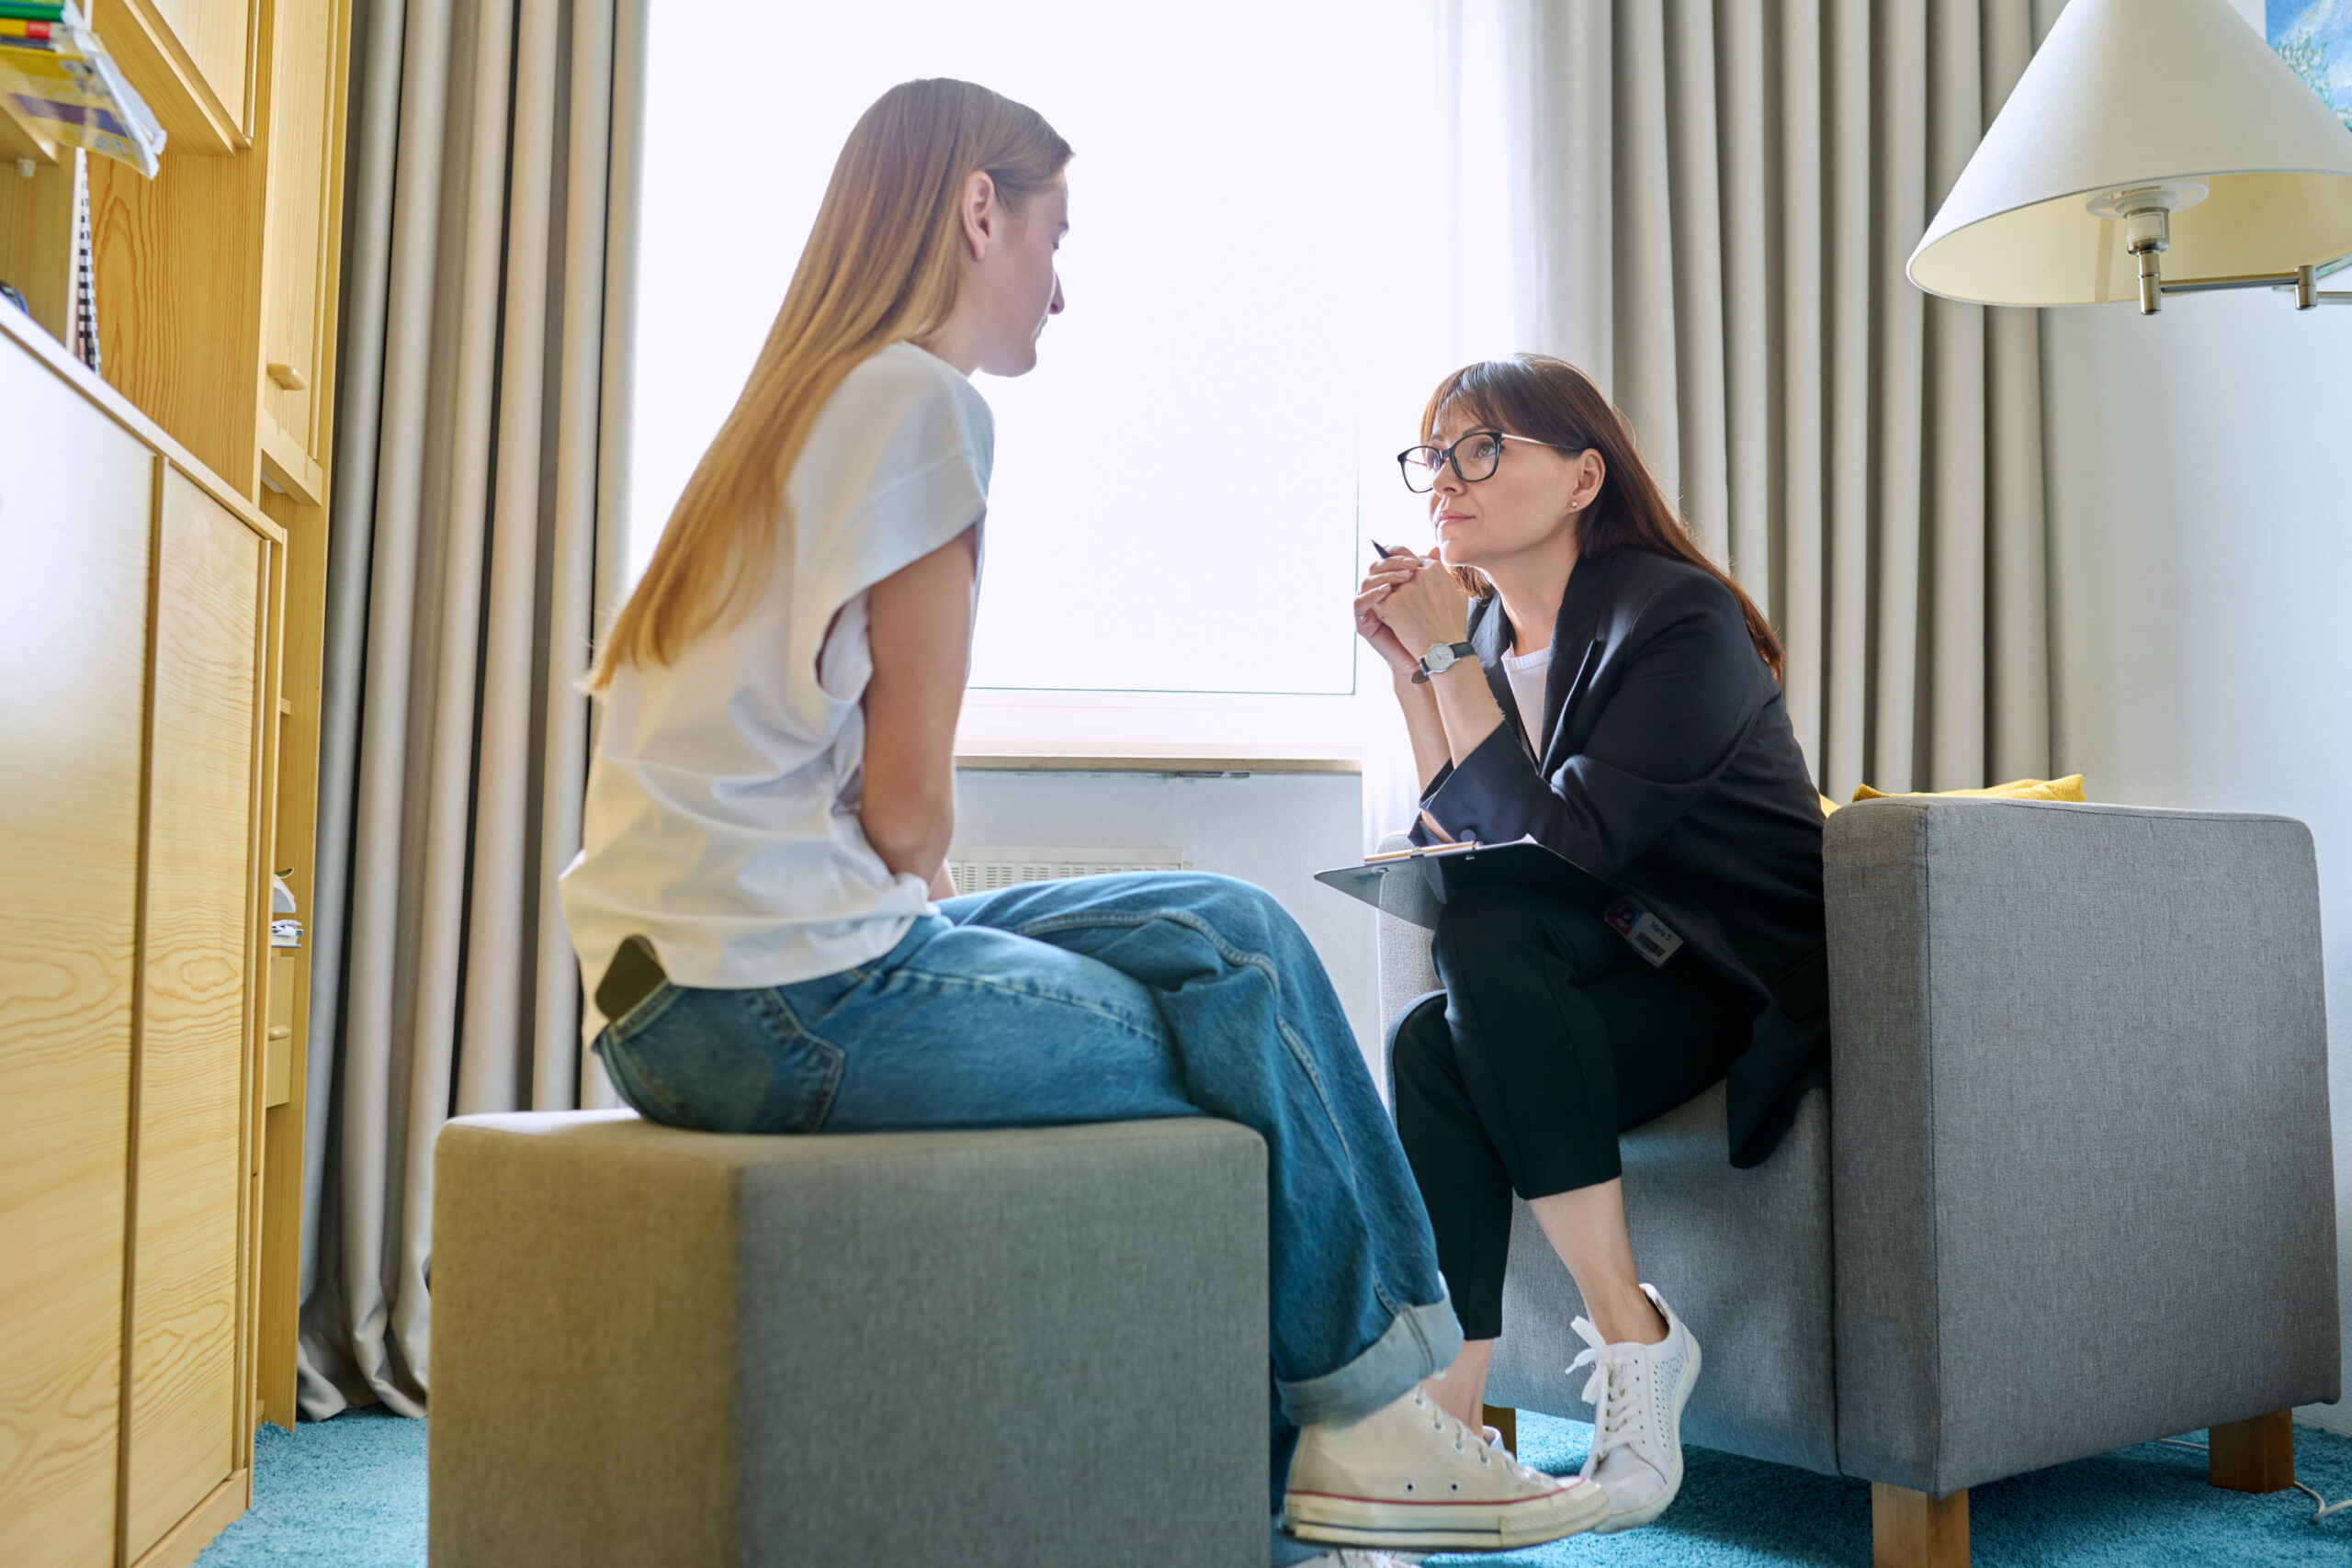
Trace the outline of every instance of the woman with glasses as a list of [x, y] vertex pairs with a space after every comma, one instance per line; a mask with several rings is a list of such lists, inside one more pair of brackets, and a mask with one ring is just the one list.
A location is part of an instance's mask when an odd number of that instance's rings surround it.
[[[1267, 1144], [1273, 1506], [1295, 1538], [1351, 1547], [1499, 1550], [1572, 1535], [1606, 1513], [1599, 1485], [1521, 1468], [1440, 1412], [1419, 1384], [1452, 1363], [1461, 1344], [1418, 1192], [1330, 982], [1299, 927], [1259, 888], [1204, 874], [1105, 876], [956, 897], [944, 866], [954, 830], [953, 741], [966, 680], [993, 441], [992, 414], [969, 377], [1028, 373], [1044, 327], [1064, 307], [1055, 256], [1067, 224], [1069, 147], [1035, 111], [967, 83], [933, 79], [894, 87], [861, 118], [841, 156], [784, 303], [737, 403], [684, 490], [647, 571], [612, 628], [592, 684], [603, 699], [580, 855], [562, 879], [563, 910], [594, 1006], [587, 1027], [619, 1094], [650, 1121], [717, 1132], [803, 1134], [1219, 1116], [1253, 1128]], [[1086, 1413], [1042, 1408], [1030, 1424], [1084, 1422]], [[1024, 1427], [974, 1438], [1034, 1444]], [[1309, 1552], [1276, 1539], [1278, 1562]]]
[[1422, 785], [1417, 842], [1536, 840], [1607, 884], [1616, 897], [1596, 908], [1522, 886], [1463, 886], [1443, 908], [1431, 951], [1444, 989], [1406, 1009], [1391, 1026], [1398, 1129], [1436, 1233], [1439, 1258], [1468, 1345], [1430, 1392], [1460, 1420], [1477, 1422], [1500, 1312], [1513, 1193], [1524, 1199], [1575, 1280], [1589, 1315], [1577, 1320], [1596, 1427], [1585, 1473], [1609, 1495], [1605, 1532], [1650, 1523], [1672, 1502], [1682, 1476], [1678, 1419], [1700, 1373], [1700, 1345], [1636, 1267], [1622, 1205], [1618, 1136], [1728, 1078], [1729, 1159], [1743, 1168], [1762, 1162], [1790, 1125], [1801, 1095], [1826, 1078], [1827, 1031], [1820, 806], [1781, 700], [1780, 642], [1754, 603], [1696, 547], [1637, 454], [1630, 431], [1589, 378], [1556, 358], [1525, 355], [1472, 365], [1445, 378], [1426, 408], [1422, 444], [1399, 455], [1407, 485], [1429, 495], [1437, 547], [1428, 558], [1399, 552], [1374, 565], [1354, 604], [1357, 628], [1391, 667]]

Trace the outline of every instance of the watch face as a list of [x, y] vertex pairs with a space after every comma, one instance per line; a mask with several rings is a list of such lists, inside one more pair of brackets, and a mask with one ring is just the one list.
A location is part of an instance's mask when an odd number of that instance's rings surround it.
[[1432, 673], [1442, 673], [1448, 670], [1457, 659], [1450, 645], [1435, 645], [1426, 655], [1422, 662]]

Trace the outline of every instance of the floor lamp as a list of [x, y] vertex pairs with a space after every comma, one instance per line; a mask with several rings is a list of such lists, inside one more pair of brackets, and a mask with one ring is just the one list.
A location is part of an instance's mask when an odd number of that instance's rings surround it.
[[2352, 293], [2321, 289], [2320, 281], [2352, 260], [2352, 133], [2224, 0], [2073, 0], [2059, 16], [1910, 258], [1907, 276], [1925, 291], [1967, 302], [2034, 307], [2137, 299], [2143, 314], [2155, 314], [2166, 295], [2267, 286], [2293, 292], [2298, 309], [2352, 301]]

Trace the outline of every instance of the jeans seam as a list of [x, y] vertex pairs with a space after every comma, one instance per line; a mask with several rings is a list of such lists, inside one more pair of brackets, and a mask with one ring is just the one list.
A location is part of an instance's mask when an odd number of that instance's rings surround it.
[[1408, 1304], [1400, 1304], [1390, 1291], [1385, 1280], [1375, 1278], [1372, 1283], [1375, 1299], [1393, 1323], [1403, 1325], [1415, 1341], [1423, 1365], [1431, 1367], [1431, 1374], [1445, 1370], [1431, 1365], [1434, 1359], [1434, 1349], [1420, 1316], [1421, 1309]]
[[654, 1085], [640, 1073], [625, 1039], [616, 1037], [608, 1040], [603, 1054], [609, 1074], [626, 1104], [644, 1114], [647, 1108], [639, 1100], [650, 1102], [662, 1113], [659, 1117], [648, 1116], [661, 1125], [689, 1126], [691, 1122], [669, 1095], [655, 1092]]
[[759, 991], [762, 1009], [786, 1032], [815, 1047], [819, 1057], [825, 1065], [824, 1081], [806, 1130], [812, 1133], [821, 1129], [837, 1097], [845, 1068], [846, 1049], [807, 1028], [781, 994], [782, 987], [769, 987]]
[[892, 977], [921, 981], [938, 987], [975, 989], [1047, 1002], [1082, 1011], [1114, 1024], [1140, 1038], [1159, 1044], [1164, 1037], [1155, 1031], [1138, 1026], [1131, 1018], [1067, 993], [1029, 986], [1015, 985], [985, 976], [948, 976], [913, 968], [902, 968]]
[[608, 1019], [605, 1023], [616, 1040], [626, 1040], [641, 1032], [654, 1022], [684, 994], [684, 988], [664, 978], [659, 985], [617, 1019]]
[[782, 994], [784, 988], [780, 987], [764, 987], [763, 994], [764, 1004], [781, 1016], [784, 1025], [796, 1033], [811, 1038], [816, 1038], [802, 1021], [799, 1016]]
[[1399, 1313], [1397, 1317], [1406, 1324], [1416, 1341], [1423, 1366], [1431, 1368], [1431, 1372], [1442, 1371], [1445, 1369], [1431, 1367], [1434, 1358], [1434, 1348], [1430, 1340], [1420, 1314], [1417, 1310], [1407, 1309]]
[[1210, 924], [1188, 911], [1170, 908], [1142, 914], [1069, 913], [1046, 917], [1014, 929], [1015, 934], [1029, 936], [1041, 931], [1102, 927], [1136, 928], [1161, 920], [1181, 924], [1204, 938], [1227, 963], [1241, 966], [1255, 962], [1272, 971], [1271, 962], [1263, 955], [1233, 946]]
[[1203, 938], [1225, 962], [1238, 968], [1254, 968], [1263, 973], [1272, 988], [1275, 1030], [1310, 1085], [1343, 1156], [1351, 1192], [1358, 1190], [1358, 1169], [1342, 1122], [1308, 1053], [1282, 1014], [1282, 970], [1271, 955], [1242, 949], [1231, 943], [1209, 923], [1183, 909], [1164, 909], [1143, 914], [1071, 913], [1049, 916], [1017, 928], [1017, 934], [1031, 936], [1042, 931], [1105, 927], [1134, 929], [1162, 920], [1182, 925]]
[[[1275, 1029], [1309, 1083], [1340, 1145], [1345, 1162], [1351, 1191], [1356, 1190], [1356, 1163], [1343, 1126], [1330, 1100], [1321, 1076], [1303, 1044], [1276, 1010]], [[1279, 992], [1279, 975], [1272, 979]]]

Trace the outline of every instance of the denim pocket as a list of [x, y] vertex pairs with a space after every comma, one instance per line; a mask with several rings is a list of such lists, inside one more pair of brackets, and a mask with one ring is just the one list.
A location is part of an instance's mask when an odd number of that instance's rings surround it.
[[616, 1089], [647, 1119], [670, 1125], [720, 1133], [807, 1133], [818, 1130], [831, 1108], [843, 1066], [841, 1048], [801, 1029], [769, 989], [706, 989], [671, 986], [604, 1031], [600, 1042]]

